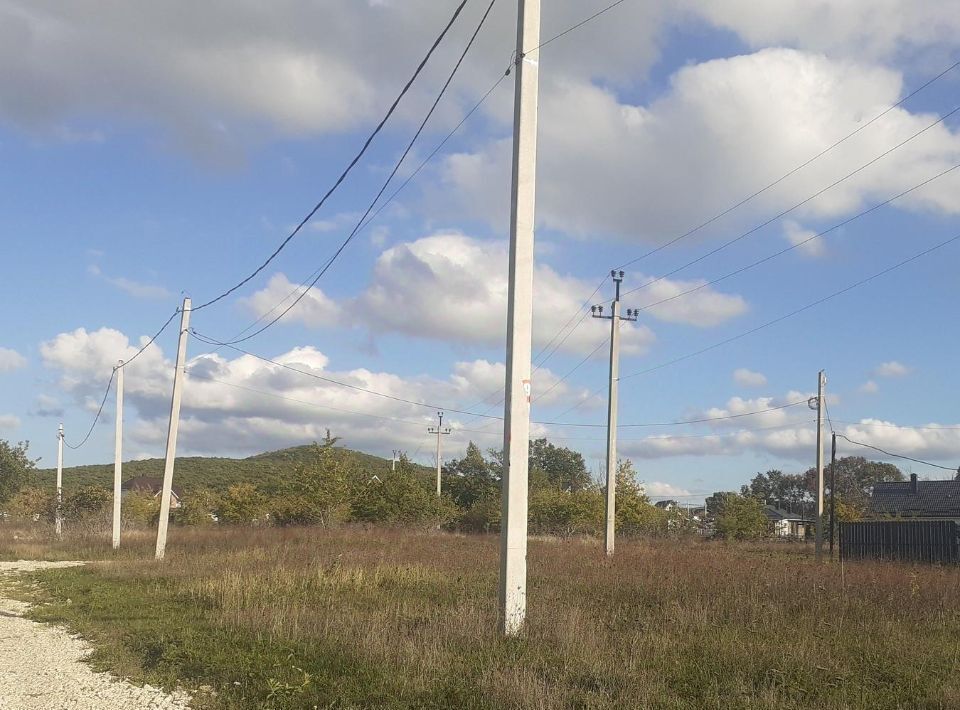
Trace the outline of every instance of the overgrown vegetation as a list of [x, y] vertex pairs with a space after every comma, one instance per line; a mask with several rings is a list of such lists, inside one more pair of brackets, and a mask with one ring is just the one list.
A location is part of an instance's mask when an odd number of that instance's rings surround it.
[[[496, 634], [497, 538], [349, 527], [336, 529], [174, 528], [164, 564], [151, 561], [152, 539], [133, 538], [110, 562], [37, 574], [44, 603], [33, 614], [41, 620], [66, 624], [94, 642], [94, 666], [169, 687], [179, 683], [196, 693], [195, 707], [213, 709], [343, 707], [416, 708], [808, 708], [953, 708], [960, 693], [955, 641], [960, 631], [960, 570], [887, 564], [815, 565], [804, 547], [667, 539], [623, 541], [614, 560], [606, 558], [596, 540], [532, 540], [529, 555], [528, 625], [522, 638], [506, 641]], [[52, 554], [110, 556], [103, 540], [98, 551], [87, 541], [43, 545]], [[26, 540], [0, 545], [0, 554], [33, 556]]]

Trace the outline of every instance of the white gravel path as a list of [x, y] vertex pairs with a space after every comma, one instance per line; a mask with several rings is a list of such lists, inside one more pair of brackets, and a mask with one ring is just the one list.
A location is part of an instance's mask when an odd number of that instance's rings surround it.
[[[183, 693], [167, 694], [161, 689], [148, 686], [140, 687], [107, 674], [94, 672], [82, 659], [91, 651], [86, 643], [61, 628], [41, 624], [21, 617], [30, 605], [0, 596], [0, 710], [181, 710], [189, 707], [189, 696]], [[82, 562], [47, 562], [19, 561], [15, 562], [0, 562], [0, 577], [42, 569], [80, 565]]]

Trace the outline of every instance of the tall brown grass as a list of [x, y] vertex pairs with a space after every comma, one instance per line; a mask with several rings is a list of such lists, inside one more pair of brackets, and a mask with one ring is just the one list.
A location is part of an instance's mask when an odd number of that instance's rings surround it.
[[[805, 545], [728, 544], [695, 540], [624, 541], [610, 560], [593, 539], [532, 540], [529, 552], [528, 624], [521, 639], [503, 640], [497, 633], [498, 538], [352, 528], [345, 529], [175, 530], [164, 564], [152, 561], [152, 537], [128, 539], [124, 553], [116, 557], [93, 537], [72, 550], [69, 543], [46, 549], [103, 558], [90, 569], [43, 573], [49, 597], [40, 617], [67, 622], [100, 644], [99, 664], [156, 681], [214, 685], [219, 694], [197, 702], [212, 707], [382, 707], [867, 708], [960, 707], [960, 573], [959, 569], [888, 564], [815, 564]], [[45, 542], [3, 541], [2, 554], [39, 552]]]

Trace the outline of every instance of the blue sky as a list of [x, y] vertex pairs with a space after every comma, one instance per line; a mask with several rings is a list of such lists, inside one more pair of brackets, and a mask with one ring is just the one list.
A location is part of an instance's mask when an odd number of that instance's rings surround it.
[[[30, 441], [33, 454], [53, 463], [57, 422], [76, 443], [91, 423], [111, 368], [165, 321], [185, 294], [202, 303], [252, 272], [320, 198], [361, 144], [455, 7], [449, 2], [238, 3], [223, 22], [218, 3], [112, 6], [4, 1], [0, 4], [0, 225], [5, 255], [0, 294], [8, 305], [0, 348], [0, 438]], [[552, 339], [607, 273], [749, 196], [866, 123], [957, 60], [958, 3], [890, 2], [883, 14], [866, 2], [779, 3], [758, 9], [742, 1], [660, 4], [629, 0], [541, 50], [535, 352]], [[240, 347], [319, 375], [405, 399], [496, 415], [502, 383], [512, 84], [506, 79], [445, 147], [357, 239], [289, 317]], [[638, 424], [740, 414], [804, 400], [814, 393], [818, 369], [827, 370], [831, 415], [850, 438], [949, 466], [960, 464], [960, 419], [949, 393], [958, 390], [955, 275], [960, 242], [955, 242], [859, 288], [729, 344], [621, 383], [621, 423]], [[959, 104], [959, 67], [794, 175], [691, 236], [627, 267], [625, 291], [678, 268], [799, 203], [909, 138], [902, 147], [730, 247], [624, 299], [624, 307], [642, 307], [712, 280], [848, 219], [960, 163], [960, 113], [934, 124]], [[870, 276], [960, 233], [959, 169], [833, 232], [729, 279], [651, 309], [623, 330], [622, 374], [642, 371], [736, 336]], [[431, 410], [333, 385], [229, 350], [191, 340], [180, 453], [240, 456], [315, 440], [329, 428], [349, 446], [381, 454], [400, 448], [429, 463]], [[193, 315], [199, 332], [226, 340], [280, 300], [328, 258], [376, 193], [486, 7], [473, 1], [358, 168], [306, 228], [259, 277], [227, 299]], [[800, 406], [696, 426], [624, 427], [621, 446], [653, 494], [685, 497], [737, 486], [761, 469], [803, 470], [814, 462], [812, 411]], [[605, 417], [606, 349], [551, 387], [605, 339], [605, 324], [585, 319], [534, 377], [534, 419], [596, 425]], [[515, 3], [501, 1], [399, 177], [405, 179], [502, 73], [514, 44]], [[171, 327], [128, 369], [124, 453], [129, 459], [163, 453], [176, 329]], [[455, 432], [444, 444], [456, 456], [472, 438], [485, 447], [500, 445], [497, 421], [448, 413]], [[598, 469], [605, 445], [598, 427], [536, 426], [535, 431], [578, 449]], [[67, 464], [109, 461], [113, 450], [113, 395], [86, 446], [67, 455]], [[543, 36], [548, 39], [604, 5], [563, 0], [544, 7]]]

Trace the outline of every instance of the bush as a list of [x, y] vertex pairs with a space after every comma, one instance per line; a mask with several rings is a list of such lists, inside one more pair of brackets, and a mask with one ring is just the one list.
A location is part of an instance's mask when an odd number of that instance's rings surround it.
[[190, 491], [184, 498], [181, 507], [173, 511], [173, 520], [178, 524], [195, 526], [213, 524], [221, 504], [221, 499], [219, 495], [207, 488], [201, 488]]
[[604, 505], [603, 497], [598, 488], [591, 487], [575, 491], [564, 491], [551, 488], [536, 490], [531, 495], [529, 509], [530, 532], [565, 536], [580, 534], [597, 534], [602, 530]]
[[268, 506], [267, 498], [253, 485], [249, 483], [241, 483], [230, 486], [217, 507], [217, 515], [220, 521], [225, 523], [247, 525], [254, 524], [262, 521], [266, 513]]
[[355, 521], [427, 527], [433, 527], [448, 523], [456, 518], [458, 510], [456, 506], [449, 498], [437, 496], [435, 492], [410, 476], [400, 472], [391, 472], [379, 477], [372, 477], [366, 485], [356, 489], [351, 508], [351, 519]]
[[158, 523], [160, 512], [160, 499], [146, 491], [131, 491], [123, 495], [121, 510], [122, 510], [122, 520], [125, 525], [134, 527], [153, 526]]
[[765, 536], [769, 529], [769, 523], [763, 512], [763, 504], [755, 498], [736, 495], [729, 495], [724, 500], [723, 505], [716, 519], [716, 530], [718, 535], [725, 538], [740, 540], [757, 539]]
[[12, 517], [30, 521], [35, 520], [40, 521], [51, 522], [55, 519], [56, 503], [56, 496], [55, 491], [46, 488], [32, 487], [27, 487], [19, 490], [9, 501], [7, 507], [8, 514]]

